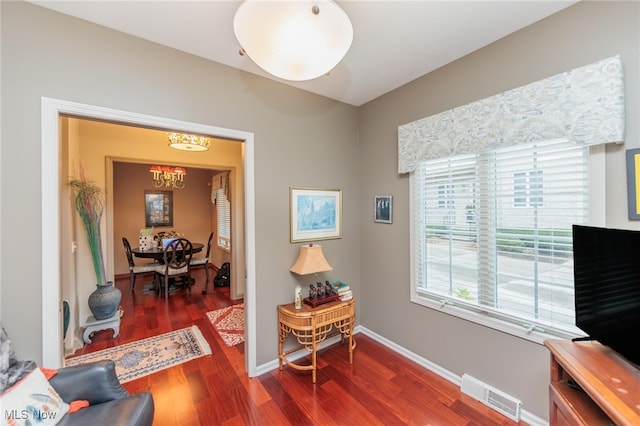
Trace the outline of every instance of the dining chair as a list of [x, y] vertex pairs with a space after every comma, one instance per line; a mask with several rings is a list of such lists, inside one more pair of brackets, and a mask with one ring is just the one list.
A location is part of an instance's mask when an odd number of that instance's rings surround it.
[[168, 299], [170, 279], [174, 279], [181, 277], [183, 282], [185, 283], [189, 292], [191, 291], [192, 280], [190, 270], [191, 266], [190, 264], [192, 257], [192, 244], [188, 239], [182, 238], [177, 238], [166, 246], [164, 250], [164, 264], [160, 266], [156, 272], [157, 279], [156, 282], [159, 283], [159, 293], [164, 289], [164, 296]]
[[136, 264], [134, 261], [131, 246], [127, 238], [122, 236], [122, 239], [129, 266], [130, 278], [130, 287], [129, 294], [133, 293], [136, 279], [137, 276], [143, 274], [151, 272], [158, 272], [158, 267], [162, 266], [157, 262], [152, 263]]
[[[208, 294], [207, 291], [210, 279], [209, 260], [211, 247], [214, 235], [215, 233], [211, 232], [208, 240], [206, 252], [205, 256], [192, 257], [190, 264], [191, 264], [191, 267], [195, 267], [204, 266], [206, 279], [205, 286], [204, 290], [202, 290], [202, 294]], [[215, 294], [215, 291], [211, 293], [211, 294]]]

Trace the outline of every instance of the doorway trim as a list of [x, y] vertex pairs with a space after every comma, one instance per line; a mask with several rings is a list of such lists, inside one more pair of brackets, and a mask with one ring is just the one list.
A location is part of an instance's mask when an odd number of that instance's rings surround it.
[[54, 368], [63, 366], [64, 354], [62, 331], [61, 272], [61, 255], [60, 216], [60, 115], [71, 115], [83, 118], [105, 120], [119, 123], [205, 134], [215, 137], [236, 140], [240, 143], [244, 143], [244, 162], [245, 232], [245, 263], [246, 267], [245, 288], [245, 368], [249, 377], [257, 376], [256, 353], [256, 320], [255, 233], [254, 133], [130, 112], [50, 98], [42, 97], [41, 104], [41, 188], [42, 214], [41, 218], [42, 234], [42, 364]]

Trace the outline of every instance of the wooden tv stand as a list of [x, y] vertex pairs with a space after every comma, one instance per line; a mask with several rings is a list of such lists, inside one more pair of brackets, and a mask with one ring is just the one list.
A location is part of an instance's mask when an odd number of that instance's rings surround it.
[[[577, 342], [553, 339], [543, 342], [551, 353], [551, 381], [549, 391], [549, 425], [640, 425], [640, 369], [629, 362], [608, 347], [593, 341]], [[581, 390], [569, 385], [575, 383]]]

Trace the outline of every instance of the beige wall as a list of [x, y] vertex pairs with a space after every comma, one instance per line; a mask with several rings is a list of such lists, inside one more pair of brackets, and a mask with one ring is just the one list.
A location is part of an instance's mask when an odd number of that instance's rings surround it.
[[[343, 239], [323, 241], [324, 252], [334, 269], [326, 278], [339, 278], [353, 285], [358, 305], [358, 323], [454, 373], [468, 373], [523, 400], [525, 409], [545, 419], [547, 415], [548, 352], [541, 346], [409, 303], [408, 177], [397, 173], [397, 126], [481, 98], [620, 53], [627, 73], [627, 147], [610, 147], [607, 151], [608, 224], [637, 229], [639, 223], [626, 220], [624, 149], [639, 147], [638, 114], [640, 72], [638, 66], [639, 15], [638, 2], [582, 2], [417, 80], [362, 107], [355, 108], [20, 2], [2, 2], [2, 198], [0, 258], [2, 322], [12, 336], [20, 358], [41, 359], [41, 257], [37, 251], [26, 256], [15, 249], [26, 241], [40, 241], [41, 190], [40, 177], [40, 99], [44, 96], [252, 132], [255, 136], [257, 319], [257, 360], [259, 364], [276, 360], [276, 304], [290, 302], [297, 279], [288, 272], [299, 247], [288, 242], [288, 186], [343, 188]], [[373, 195], [391, 193], [394, 197], [394, 224], [374, 224], [372, 217]]]
[[[580, 2], [580, 3], [446, 66], [364, 106], [359, 109], [361, 185], [359, 195], [362, 222], [360, 251], [363, 289], [359, 294], [361, 324], [458, 375], [467, 373], [522, 400], [524, 409], [546, 419], [549, 360], [548, 351], [542, 346], [417, 305], [409, 302], [409, 176], [397, 173], [397, 127], [403, 124], [615, 55], [620, 54], [624, 65], [626, 90], [626, 146], [608, 146], [607, 151], [607, 225], [640, 230], [640, 222], [627, 221], [625, 160], [624, 149], [640, 147], [639, 119], [640, 85], [639, 53], [640, 49], [640, 2]], [[374, 224], [371, 218], [371, 204], [375, 194], [392, 194], [394, 198], [394, 225]]]

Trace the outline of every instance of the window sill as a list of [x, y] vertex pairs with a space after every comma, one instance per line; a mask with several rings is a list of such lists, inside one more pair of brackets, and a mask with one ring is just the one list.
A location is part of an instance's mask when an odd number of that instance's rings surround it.
[[451, 315], [513, 336], [543, 345], [544, 340], [554, 338], [572, 339], [573, 338], [586, 336], [579, 329], [563, 332], [557, 332], [551, 333], [547, 332], [540, 326], [531, 327], [526, 324], [519, 324], [499, 318], [496, 314], [481, 310], [475, 305], [472, 311], [465, 307], [456, 306], [454, 301], [438, 302], [430, 297], [416, 292], [412, 292], [410, 301], [445, 314]]

